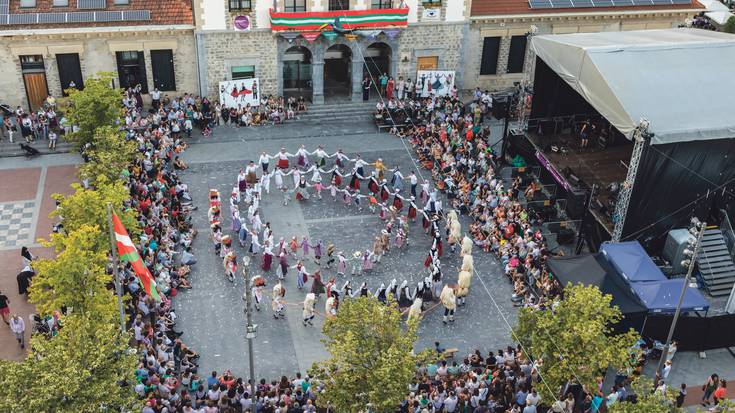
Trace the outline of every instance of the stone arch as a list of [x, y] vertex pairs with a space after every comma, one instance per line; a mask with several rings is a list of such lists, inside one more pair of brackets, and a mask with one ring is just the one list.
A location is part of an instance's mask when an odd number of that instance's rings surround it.
[[331, 98], [338, 100], [349, 97], [352, 93], [353, 79], [353, 69], [352, 64], [354, 56], [353, 49], [347, 42], [341, 41], [336, 41], [325, 46], [324, 55], [324, 92], [325, 98]]
[[365, 60], [364, 75], [370, 74], [375, 78], [379, 77], [381, 74], [385, 73], [392, 77], [394, 74], [392, 70], [393, 50], [389, 44], [381, 41], [375, 41], [366, 46], [363, 55]]
[[313, 52], [307, 47], [303, 45], [292, 45], [283, 52], [282, 57], [282, 67], [281, 71], [283, 91], [283, 96], [288, 97], [303, 97], [309, 100], [312, 100], [313, 87], [312, 74]]

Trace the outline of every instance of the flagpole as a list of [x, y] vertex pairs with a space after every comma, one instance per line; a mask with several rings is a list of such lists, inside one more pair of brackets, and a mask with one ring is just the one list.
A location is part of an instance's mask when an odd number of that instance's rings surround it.
[[123, 333], [125, 330], [125, 325], [124, 310], [122, 298], [122, 288], [119, 276], [119, 254], [117, 247], [112, 218], [112, 205], [108, 201], [107, 206], [107, 214], [109, 231], [112, 257], [113, 259], [113, 274], [118, 302], [120, 317], [120, 328]]

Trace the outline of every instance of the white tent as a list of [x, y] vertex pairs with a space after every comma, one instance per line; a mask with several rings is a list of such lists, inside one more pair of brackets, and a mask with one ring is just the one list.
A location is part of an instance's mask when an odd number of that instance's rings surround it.
[[659, 144], [735, 137], [735, 107], [732, 103], [735, 95], [735, 82], [731, 81], [735, 69], [735, 35], [696, 29], [666, 29], [658, 30], [542, 35], [533, 37], [531, 44], [535, 53], [615, 127], [629, 138], [642, 117], [650, 122], [649, 130], [655, 134], [651, 144]]
[[720, 25], [724, 25], [733, 15], [729, 10], [729, 8], [721, 2], [717, 0], [698, 0], [699, 3], [703, 5], [706, 9], [705, 16], [712, 20], [716, 23]]

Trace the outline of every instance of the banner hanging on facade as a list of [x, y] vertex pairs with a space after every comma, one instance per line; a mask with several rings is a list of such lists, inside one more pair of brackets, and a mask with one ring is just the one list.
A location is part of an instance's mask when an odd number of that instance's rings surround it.
[[419, 70], [417, 74], [417, 93], [419, 93], [421, 97], [438, 96], [446, 96], [450, 94], [454, 85], [455, 71], [424, 70]]
[[400, 34], [402, 30], [400, 29], [390, 29], [386, 30], [383, 30], [384, 33], [392, 40], [393, 40]]
[[318, 38], [321, 33], [322, 32], [305, 32], [301, 33], [301, 35], [308, 43], [312, 43]]
[[270, 10], [271, 28], [273, 32], [294, 31], [332, 30], [328, 26], [334, 26], [338, 17], [342, 28], [346, 30], [369, 29], [388, 27], [407, 27], [408, 8], [400, 9], [341, 10], [337, 11], [311, 12], [277, 12], [272, 9]]
[[322, 34], [330, 43], [334, 41], [337, 37], [337, 33], [333, 32], [322, 32]]
[[219, 91], [220, 101], [225, 107], [236, 108], [239, 106], [245, 107], [246, 105], [255, 106], [259, 105], [259, 78], [252, 78], [250, 79], [243, 79], [219, 82]]

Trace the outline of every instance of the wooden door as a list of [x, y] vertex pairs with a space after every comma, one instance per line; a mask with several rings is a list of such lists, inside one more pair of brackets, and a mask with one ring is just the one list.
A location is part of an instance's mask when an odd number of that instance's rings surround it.
[[23, 77], [30, 109], [33, 111], [41, 107], [48, 96], [48, 91], [46, 78], [46, 74], [42, 72], [37, 73], [24, 73]]
[[426, 57], [418, 57], [417, 62], [417, 71], [428, 70], [436, 70], [438, 67], [438, 56], [428, 56]]

